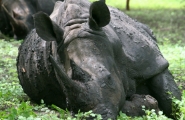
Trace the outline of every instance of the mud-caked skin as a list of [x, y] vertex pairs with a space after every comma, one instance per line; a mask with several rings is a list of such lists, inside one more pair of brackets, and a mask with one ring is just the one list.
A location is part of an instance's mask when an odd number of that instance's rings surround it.
[[[54, 70], [49, 60], [49, 55], [53, 53], [54, 55], [54, 51], [52, 51], [52, 47], [56, 47], [55, 44], [51, 45], [52, 42], [48, 42], [44, 41], [37, 35], [35, 30], [33, 30], [27, 38], [22, 44], [19, 48], [19, 52], [17, 64], [18, 71], [20, 83], [22, 85], [24, 92], [28, 94], [28, 95], [31, 99], [32, 100], [38, 103], [40, 103], [42, 99], [43, 99], [46, 104], [50, 104], [54, 103], [56, 105], [60, 107], [66, 107], [65, 96], [59, 84], [56, 80], [56, 76], [54, 72]], [[65, 102], [60, 102], [63, 101]]]
[[[3, 22], [1, 27], [0, 25], [0, 29], [4, 34], [13, 33], [16, 37], [16, 39], [24, 39], [29, 32], [34, 28], [34, 24], [32, 15], [39, 11], [42, 11], [50, 15], [53, 10], [55, 2], [59, 0], [56, 0], [2, 0], [0, 5], [1, 10], [0, 11], [0, 17], [2, 13], [3, 16], [4, 14], [4, 17], [0, 19]], [[60, 0], [60, 1], [64, 1], [62, 0]], [[3, 29], [6, 28], [5, 30]], [[1, 25], [1, 22], [0, 24]]]
[[[104, 120], [110, 118], [115, 119], [121, 110], [124, 112], [131, 110], [128, 104], [135, 105], [136, 109], [127, 115], [131, 116], [143, 114], [142, 109], [138, 109], [138, 106], [146, 105], [150, 109], [158, 109], [157, 105], [159, 104], [159, 107], [169, 118], [172, 111], [172, 105], [171, 96], [173, 96], [180, 100], [181, 94], [168, 69], [168, 63], [161, 53], [157, 45], [156, 40], [151, 31], [148, 27], [132, 19], [120, 11], [111, 7], [107, 7], [104, 0], [97, 1], [92, 3], [86, 0], [66, 0], [63, 2], [57, 2], [50, 17], [46, 13], [40, 12], [34, 15], [34, 19], [36, 31], [34, 30], [30, 33], [21, 46], [19, 50], [19, 55], [17, 61], [18, 74], [20, 82], [25, 92], [33, 99], [38, 99], [49, 100], [48, 104], [53, 103], [65, 109], [66, 107], [76, 113], [80, 109], [81, 112], [91, 110], [95, 113], [101, 114]], [[138, 93], [141, 94], [149, 94], [151, 97], [136, 95], [133, 99], [133, 95]], [[53, 89], [53, 94], [46, 88]], [[147, 97], [146, 103], [142, 98], [144, 98]]]
[[122, 109], [122, 112], [125, 113], [129, 116], [140, 116], [145, 115], [145, 111], [143, 109], [147, 110], [151, 110], [151, 109], [155, 110], [155, 111], [157, 114], [159, 110], [158, 106], [158, 103], [155, 98], [154, 98], [149, 95], [141, 95], [136, 94], [132, 95], [129, 99], [129, 100], [126, 101]]

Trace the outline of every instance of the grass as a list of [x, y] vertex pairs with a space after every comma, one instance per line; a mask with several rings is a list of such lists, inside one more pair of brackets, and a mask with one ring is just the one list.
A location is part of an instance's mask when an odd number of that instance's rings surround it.
[[[155, 9], [153, 10], [160, 9], [179, 9], [184, 8], [185, 4], [185, 2], [182, 0], [130, 0], [130, 8], [133, 9]], [[125, 9], [126, 4], [126, 0], [106, 0], [106, 4], [110, 5], [123, 10], [124, 9]], [[96, 0], [89, 0], [92, 1], [98, 1]]]
[[181, 46], [177, 44], [176, 45], [166, 44], [164, 45], [159, 45], [160, 48], [162, 53], [163, 53], [164, 57], [168, 60], [170, 64], [169, 68], [174, 77], [176, 82], [178, 83], [180, 89], [185, 90], [185, 71], [184, 73], [185, 69], [185, 46]]
[[184, 12], [185, 14], [185, 9], [174, 10], [174, 9], [168, 9], [154, 10], [145, 9], [141, 10], [136, 10], [126, 11], [127, 14], [133, 18], [138, 19], [140, 22], [145, 23], [154, 31], [154, 33], [158, 40], [158, 43], [162, 44], [166, 44], [170, 43], [175, 44], [179, 44], [185, 43], [185, 36], [184, 32], [185, 30], [185, 26], [182, 24], [185, 24], [185, 17]]
[[[184, 2], [181, 0], [131, 0], [130, 6], [132, 11], [124, 11], [125, 13], [143, 23], [147, 24], [151, 28], [152, 28], [158, 40], [159, 46], [161, 51], [170, 64], [169, 68], [173, 75], [176, 81], [183, 92], [182, 101], [174, 100], [174, 104], [178, 104], [178, 108], [174, 107], [174, 113], [179, 120], [185, 119], [185, 93], [184, 89], [185, 83], [185, 33], [184, 35], [185, 27], [185, 15]], [[16, 60], [18, 49], [18, 47], [22, 42], [13, 40], [11, 41], [6, 41], [7, 37], [6, 40], [0, 40], [0, 103], [0, 119], [4, 120], [5, 119], [12, 120], [16, 119], [20, 120], [24, 120], [28, 119], [31, 120], [46, 120], [50, 119], [55, 120], [61, 119], [76, 120], [81, 120], [88, 116], [96, 116], [91, 111], [84, 113], [80, 112], [73, 117], [69, 111], [61, 109], [55, 106], [48, 107], [43, 104], [39, 105], [32, 103], [24, 92], [19, 84], [17, 76], [16, 67]], [[122, 113], [118, 116], [118, 120], [155, 120], [171, 120], [160, 112], [158, 117], [153, 111], [144, 110], [148, 115], [141, 117], [131, 118]], [[125, 1], [121, 0], [106, 0], [109, 5], [115, 6], [122, 10], [126, 9], [125, 8]], [[97, 115], [97, 120], [101, 120], [101, 116]]]

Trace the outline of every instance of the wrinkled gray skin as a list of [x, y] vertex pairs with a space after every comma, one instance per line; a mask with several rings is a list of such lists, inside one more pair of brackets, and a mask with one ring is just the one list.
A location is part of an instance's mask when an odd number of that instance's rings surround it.
[[[24, 39], [29, 32], [34, 28], [33, 18], [32, 15], [39, 11], [42, 11], [50, 15], [53, 10], [54, 5], [57, 0], [3, 0], [2, 3], [3, 15], [4, 13], [7, 17], [8, 15], [8, 21], [10, 22], [13, 32], [16, 36], [17, 39]], [[60, 0], [62, 1], [64, 0]]]
[[[20, 47], [17, 65], [20, 82], [24, 90], [30, 97], [34, 99], [34, 90], [37, 90], [36, 96], [45, 96], [44, 98], [50, 99], [50, 102], [57, 104], [63, 108], [67, 107], [74, 112], [91, 110], [96, 113], [101, 114], [104, 119], [110, 118], [115, 119], [121, 110], [125, 112], [131, 103], [137, 106], [141, 106], [142, 101], [137, 104], [137, 100], [130, 100], [130, 97], [137, 93], [140, 94], [148, 94], [154, 97], [153, 100], [157, 99], [160, 108], [169, 118], [172, 111], [171, 100], [172, 95], [180, 100], [181, 94], [172, 76], [168, 70], [168, 63], [164, 58], [159, 50], [155, 38], [146, 26], [132, 19], [117, 9], [109, 7], [109, 10], [103, 1], [99, 1], [92, 4], [86, 0], [67, 0], [63, 2], [57, 2], [55, 9], [52, 14], [50, 19], [47, 15], [42, 12], [35, 14], [34, 18], [37, 35], [33, 30], [28, 36]], [[60, 92], [55, 95], [56, 99], [60, 93], [63, 95], [58, 98], [59, 103], [55, 103], [57, 99], [53, 100], [52, 91], [48, 96], [45, 91], [50, 82], [52, 83], [49, 88], [53, 88], [56, 93], [57, 90], [52, 86], [55, 85]], [[68, 104], [64, 105], [60, 105], [66, 100], [67, 99]], [[139, 113], [135, 115], [142, 115], [138, 112], [133, 111], [133, 115]], [[50, 75], [53, 71], [54, 67], [55, 74]], [[46, 89], [39, 90], [39, 86]], [[155, 102], [154, 108], [158, 109]], [[46, 70], [46, 74], [40, 74]], [[153, 107], [153, 102], [149, 103]], [[40, 45], [36, 44], [39, 40]], [[47, 81], [47, 84], [41, 84]], [[167, 93], [171, 91], [171, 95]], [[48, 75], [51, 79], [47, 78]], [[50, 41], [56, 41], [51, 43]], [[44, 44], [50, 44], [47, 46]], [[40, 39], [37, 34], [41, 37]], [[143, 97], [138, 97], [139, 99]], [[49, 42], [42, 41], [44, 40]]]

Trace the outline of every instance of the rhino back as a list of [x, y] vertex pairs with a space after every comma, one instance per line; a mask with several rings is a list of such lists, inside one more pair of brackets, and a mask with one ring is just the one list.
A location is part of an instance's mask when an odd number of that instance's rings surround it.
[[[129, 76], [130, 77], [134, 79], [145, 80], [161, 72], [168, 67], [168, 63], [161, 53], [158, 47], [156, 40], [151, 31], [147, 26], [134, 20], [120, 11], [114, 8], [109, 7], [111, 14], [111, 19], [110, 26], [114, 29], [120, 40], [122, 44], [122, 50], [123, 50], [126, 57], [126, 62], [127, 72]], [[142, 81], [137, 81], [140, 82]]]

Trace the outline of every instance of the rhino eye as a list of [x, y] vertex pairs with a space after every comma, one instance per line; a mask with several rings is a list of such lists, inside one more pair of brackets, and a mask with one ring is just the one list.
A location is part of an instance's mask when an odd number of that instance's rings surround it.
[[13, 11], [13, 17], [18, 20], [22, 20], [24, 18], [18, 14], [17, 13]]
[[82, 82], [86, 82], [89, 81], [89, 80], [91, 77], [88, 73], [83, 70], [77, 65], [76, 64], [75, 62], [71, 60], [70, 62], [72, 70], [72, 79]]

